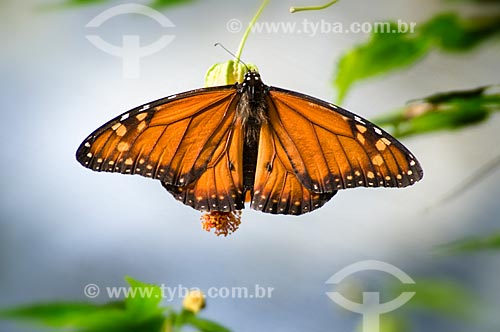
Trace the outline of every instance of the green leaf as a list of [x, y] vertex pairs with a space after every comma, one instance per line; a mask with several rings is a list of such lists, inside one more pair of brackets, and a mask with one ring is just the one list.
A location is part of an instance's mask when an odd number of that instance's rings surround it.
[[130, 321], [125, 324], [121, 324], [111, 323], [110, 326], [101, 326], [88, 329], [81, 330], [81, 332], [167, 332], [163, 329], [165, 326], [165, 318], [158, 316], [157, 317], [153, 317], [145, 321], [139, 321], [141, 322], [134, 321]]
[[[372, 35], [370, 41], [354, 48], [342, 56], [337, 67], [337, 74], [335, 80], [335, 85], [338, 91], [337, 102], [341, 104], [353, 84], [361, 80], [407, 66], [422, 58], [427, 52], [430, 46], [429, 41], [408, 34], [394, 33], [378, 33]], [[398, 27], [395, 23], [391, 23], [391, 30]]]
[[102, 305], [82, 303], [53, 303], [33, 305], [0, 311], [0, 319], [11, 319], [29, 321], [54, 328], [77, 330], [81, 332], [171, 332], [178, 331], [186, 326], [192, 326], [203, 332], [226, 332], [231, 330], [215, 322], [198, 317], [193, 312], [183, 309], [179, 314], [168, 308], [159, 307], [162, 297], [162, 291], [160, 287], [141, 282], [130, 277], [125, 277], [130, 287], [127, 291], [125, 300]]
[[485, 237], [469, 238], [461, 240], [438, 247], [438, 252], [462, 253], [467, 252], [473, 252], [487, 250], [500, 250], [500, 233], [496, 233]]
[[500, 32], [500, 16], [488, 16], [475, 18], [463, 19], [452, 13], [447, 13], [435, 17], [422, 26], [420, 33], [421, 37], [433, 40], [437, 47], [447, 51], [467, 51], [476, 46], [483, 41]]
[[213, 321], [201, 318], [189, 311], [183, 310], [182, 314], [183, 318], [183, 323], [190, 325], [198, 329], [203, 332], [230, 332], [229, 329]]
[[125, 279], [128, 283], [130, 287], [126, 296], [125, 303], [126, 309], [130, 315], [132, 315], [137, 319], [146, 319], [162, 313], [163, 309], [159, 307], [159, 305], [162, 299], [162, 291], [160, 287], [151, 284], [147, 284], [139, 281], [127, 276]]
[[478, 304], [477, 299], [460, 284], [447, 280], [423, 279], [416, 279], [416, 283], [411, 285], [406, 285], [396, 284], [394, 287], [394, 294], [398, 295], [405, 291], [412, 291], [416, 293], [411, 300], [403, 307], [406, 310], [423, 310], [435, 314], [457, 318], [467, 319], [472, 317], [474, 313], [474, 309]]
[[107, 3], [112, 1], [110, 0], [66, 0], [61, 2], [57, 3], [44, 4], [39, 7], [40, 9], [45, 10], [70, 9], [71, 8], [95, 5]]
[[469, 90], [453, 91], [449, 92], [437, 93], [427, 97], [423, 98], [423, 100], [434, 104], [446, 102], [451, 101], [455, 99], [468, 99], [477, 97], [481, 97], [488, 89], [493, 88], [490, 86], [483, 87], [479, 87], [474, 89]]
[[361, 323], [357, 329], [359, 332], [365, 331], [372, 331], [395, 332], [402, 332], [411, 331], [410, 327], [411, 325], [409, 321], [403, 317], [396, 314], [392, 314], [381, 315], [380, 317], [379, 326], [364, 326]]
[[134, 317], [126, 310], [124, 301], [120, 302], [115, 302], [103, 305], [98, 305], [83, 303], [57, 303], [39, 304], [1, 311], [0, 312], [0, 318], [5, 319], [12, 319], [30, 322], [54, 328], [65, 329], [77, 329], [83, 332], [127, 332], [146, 331], [151, 332], [160, 331], [164, 323], [164, 317], [160, 315], [153, 316], [146, 319], [138, 319]]
[[[463, 52], [471, 50], [482, 42], [500, 33], [500, 16], [494, 15], [483, 17], [464, 19], [452, 13], [444, 13], [436, 16], [428, 21], [417, 26], [415, 33], [372, 33], [370, 40], [353, 48], [342, 56], [338, 63], [336, 76], [333, 83], [337, 89], [337, 102], [341, 103], [354, 84], [365, 79], [387, 73], [410, 66], [425, 57], [431, 50], [436, 49], [449, 52]], [[389, 31], [398, 31], [398, 24], [391, 22]]]
[[75, 6], [90, 5], [108, 2], [110, 2], [110, 0], [68, 0], [63, 3], [67, 5], [68, 6]]
[[480, 123], [488, 119], [491, 113], [500, 111], [500, 92], [494, 91], [497, 86], [491, 86], [462, 91], [455, 91], [436, 94], [411, 103], [407, 107], [381, 116], [372, 120], [377, 124], [384, 127], [393, 127], [393, 135], [401, 137], [438, 131], [457, 129]]
[[115, 302], [104, 305], [99, 305], [84, 303], [66, 303], [63, 302], [59, 303], [35, 304], [13, 309], [8, 309], [0, 312], [0, 318], [21, 320], [30, 321], [52, 327], [67, 327], [90, 328], [101, 326], [110, 326], [110, 322], [117, 323], [123, 322], [127, 320], [124, 303], [122, 302]]
[[157, 9], [161, 9], [173, 6], [184, 4], [195, 1], [193, 0], [155, 0], [149, 5], [152, 7]]
[[453, 2], [473, 2], [479, 4], [487, 4], [496, 3], [500, 2], [500, 0], [448, 0], [446, 1]]
[[172, 313], [166, 320], [166, 325], [164, 329], [170, 331], [178, 331], [182, 327], [188, 325], [196, 328], [200, 331], [205, 332], [230, 332], [230, 330], [223, 326], [213, 321], [201, 318], [191, 311], [183, 309], [179, 314]]
[[[113, 0], [66, 0], [59, 3], [43, 5], [42, 9], [63, 9], [101, 4], [108, 3], [113, 3]], [[192, 2], [195, 0], [154, 0], [148, 5], [157, 9], [162, 9]]]

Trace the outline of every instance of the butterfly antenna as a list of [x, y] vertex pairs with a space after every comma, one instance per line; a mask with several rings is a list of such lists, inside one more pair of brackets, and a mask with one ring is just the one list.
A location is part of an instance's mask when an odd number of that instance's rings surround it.
[[215, 43], [214, 46], [218, 46], [222, 48], [228, 53], [234, 57], [236, 59], [237, 63], [240, 62], [244, 65], [248, 72], [249, 71], [250, 71], [249, 67], [247, 66], [245, 62], [239, 59], [235, 54], [228, 50], [225, 46], [220, 43]]

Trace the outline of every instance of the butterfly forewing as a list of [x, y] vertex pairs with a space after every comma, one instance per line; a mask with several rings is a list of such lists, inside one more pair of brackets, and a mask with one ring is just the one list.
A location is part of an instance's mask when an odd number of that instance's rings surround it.
[[300, 182], [309, 190], [319, 193], [331, 192], [335, 190], [361, 186], [370, 187], [384, 186], [389, 187], [404, 187], [422, 179], [422, 169], [411, 153], [404, 146], [391, 136], [368, 121], [336, 106], [308, 96], [277, 88], [270, 88], [268, 100], [268, 113], [271, 129], [282, 143], [288, 157]]
[[173, 185], [183, 186], [197, 179], [204, 172], [214, 153], [227, 137], [235, 118], [235, 107], [240, 96], [232, 86], [225, 87], [201, 89], [166, 98], [123, 114], [98, 129], [85, 140], [77, 151], [77, 159], [84, 166], [97, 171], [116, 172], [127, 174], [138, 174], [148, 177], [156, 178]]

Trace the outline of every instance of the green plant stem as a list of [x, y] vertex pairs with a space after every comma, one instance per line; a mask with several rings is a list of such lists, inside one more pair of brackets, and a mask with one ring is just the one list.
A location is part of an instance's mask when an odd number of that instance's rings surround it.
[[443, 197], [425, 210], [429, 211], [433, 208], [441, 206], [446, 203], [456, 198], [468, 190], [473, 186], [479, 183], [496, 170], [500, 167], [500, 155], [498, 155], [494, 158], [483, 165], [471, 175], [469, 176], [455, 188], [450, 191]]
[[334, 0], [332, 1], [331, 1], [326, 4], [317, 6], [299, 7], [290, 7], [290, 13], [301, 12], [299, 11], [317, 10], [321, 10], [329, 7], [337, 2], [338, 2], [338, 0]]
[[240, 59], [244, 46], [253, 26], [260, 16], [262, 12], [269, 2], [271, 0], [264, 0], [253, 18], [249, 24], [243, 36], [237, 51], [236, 56], [236, 63], [239, 63]]

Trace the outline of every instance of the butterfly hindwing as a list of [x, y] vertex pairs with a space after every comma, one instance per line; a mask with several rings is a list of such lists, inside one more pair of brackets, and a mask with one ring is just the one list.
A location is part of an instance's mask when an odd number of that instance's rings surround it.
[[336, 191], [325, 193], [316, 193], [309, 190], [301, 184], [298, 178], [281, 142], [269, 123], [264, 123], [261, 128], [260, 133], [260, 138], [253, 195], [251, 204], [251, 208], [269, 213], [278, 214], [293, 214], [297, 215], [309, 212], [322, 206], [333, 197]]
[[421, 167], [410, 152], [394, 138], [368, 121], [336, 106], [305, 95], [277, 88], [270, 87], [267, 100], [270, 129], [281, 143], [298, 178], [303, 186], [315, 193], [328, 193], [336, 190], [361, 186], [368, 187], [405, 187], [421, 179], [423, 173]]
[[181, 187], [162, 182], [163, 186], [178, 200], [200, 211], [219, 211], [226, 212], [244, 209], [243, 176], [243, 168], [242, 153], [244, 140], [242, 126], [238, 118], [232, 129], [228, 132], [214, 153], [214, 156], [201, 176], [187, 186]]
[[137, 174], [157, 179], [173, 185], [184, 186], [200, 177], [207, 167], [214, 153], [227, 137], [235, 119], [236, 105], [240, 97], [234, 86], [200, 89], [162, 99], [127, 112], [104, 125], [93, 133], [82, 143], [77, 152], [77, 159], [84, 166], [97, 171], [115, 172], [127, 174]]

